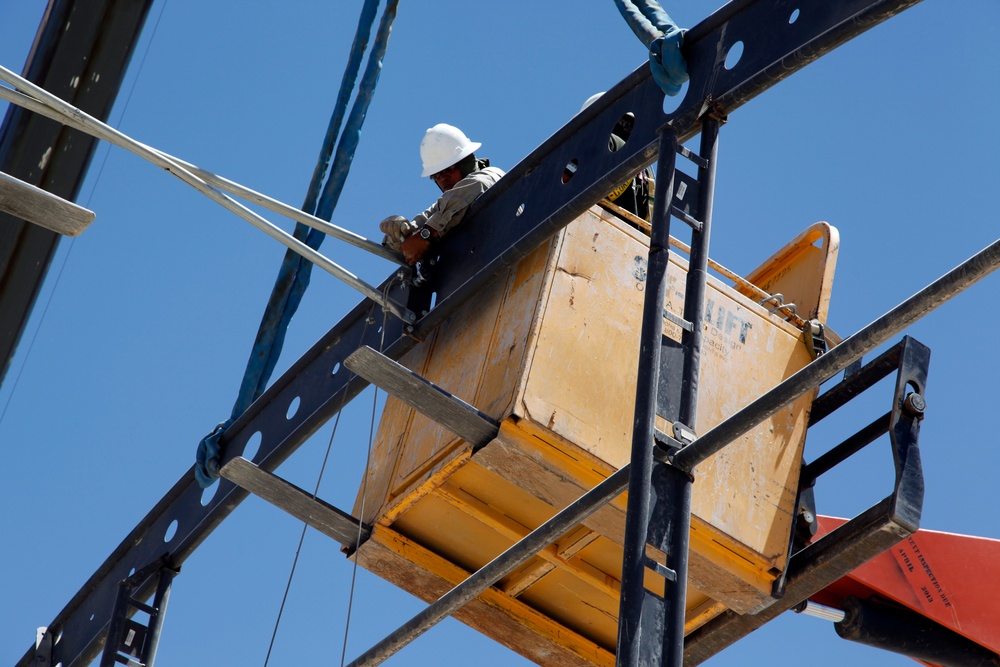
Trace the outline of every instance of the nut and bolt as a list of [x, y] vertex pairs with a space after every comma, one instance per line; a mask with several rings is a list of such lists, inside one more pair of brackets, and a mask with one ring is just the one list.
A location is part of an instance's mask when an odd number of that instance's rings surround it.
[[921, 394], [914, 392], [910, 392], [905, 398], [903, 402], [903, 409], [912, 416], [919, 417], [923, 415], [926, 408], [926, 403]]

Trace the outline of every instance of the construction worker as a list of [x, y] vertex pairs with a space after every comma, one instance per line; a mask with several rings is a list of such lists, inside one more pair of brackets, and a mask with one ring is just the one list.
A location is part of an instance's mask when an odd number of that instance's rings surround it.
[[379, 228], [385, 235], [382, 245], [402, 253], [410, 265], [416, 264], [430, 248], [434, 241], [442, 237], [461, 222], [467, 208], [475, 199], [500, 179], [505, 173], [498, 168], [489, 166], [489, 160], [477, 158], [473, 152], [482, 146], [480, 142], [472, 142], [459, 128], [441, 123], [427, 130], [420, 144], [420, 154], [423, 168], [421, 177], [430, 177], [443, 193], [431, 207], [411, 220], [397, 215], [388, 217], [380, 223]]
[[[650, 206], [653, 195], [654, 182], [651, 170], [647, 168], [638, 173], [635, 177], [617, 187], [606, 196], [607, 200], [648, 222], [650, 218]], [[633, 113], [626, 113], [616, 124], [609, 138], [608, 147], [611, 152], [615, 152], [623, 147], [631, 134], [634, 122], [634, 117]], [[601, 92], [593, 95], [586, 100], [581, 108], [580, 113], [605, 93]], [[564, 174], [564, 181], [569, 180]]]

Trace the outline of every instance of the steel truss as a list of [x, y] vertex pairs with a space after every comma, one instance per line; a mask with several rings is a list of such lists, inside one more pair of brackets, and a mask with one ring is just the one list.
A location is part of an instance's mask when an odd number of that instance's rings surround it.
[[[384, 335], [384, 355], [397, 360], [509, 265], [514, 264], [619, 184], [658, 158], [658, 131], [667, 123], [681, 144], [701, 131], [706, 113], [720, 118], [839, 45], [916, 4], [919, 0], [846, 0], [797, 5], [786, 0], [734, 0], [688, 32], [684, 43], [691, 80], [678, 109], [663, 113], [663, 96], [643, 64], [533, 151], [472, 206], [464, 223], [442, 243], [438, 270], [431, 281], [417, 289], [394, 274], [379, 289], [421, 317], [411, 325], [389, 318]], [[101, 651], [121, 580], [163, 556], [163, 537], [176, 526], [165, 562], [174, 571], [249, 493], [226, 479], [208, 504], [189, 469], [121, 543], [49, 625], [49, 634], [61, 636], [51, 649], [51, 661], [68, 667], [90, 663]], [[264, 472], [272, 472], [368, 383], [342, 367], [348, 356], [363, 345], [377, 347], [383, 335], [365, 323], [377, 308], [367, 299], [355, 307], [261, 396], [223, 435], [224, 465], [239, 457], [251, 436], [259, 432], [263, 438], [253, 462]], [[613, 154], [604, 149], [611, 128], [628, 111], [635, 115], [635, 129], [624, 147]], [[712, 431], [714, 445], [721, 448], [757, 417], [753, 404], [736, 427], [721, 431], [729, 422]], [[680, 452], [673, 465], [688, 471], [705, 450], [700, 440]], [[980, 277], [996, 266], [1000, 249], [992, 247], [989, 256], [978, 256], [983, 267], [970, 271]], [[134, 599], [151, 597], [158, 578], [152, 576], [144, 583], [134, 582]], [[724, 60], [736, 42], [743, 42], [742, 59], [729, 69]], [[887, 336], [851, 347], [852, 360], [886, 340]], [[570, 183], [560, 182], [565, 166], [575, 159], [578, 168]], [[35, 664], [36, 649], [32, 647], [17, 664], [23, 667]], [[841, 367], [838, 362], [823, 366], [828, 378]], [[286, 418], [290, 403], [301, 401], [293, 418]]]

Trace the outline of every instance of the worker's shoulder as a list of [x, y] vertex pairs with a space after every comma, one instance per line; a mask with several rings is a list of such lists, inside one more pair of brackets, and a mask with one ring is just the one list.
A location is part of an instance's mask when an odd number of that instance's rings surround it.
[[472, 172], [469, 176], [481, 181], [487, 182], [491, 185], [495, 183], [506, 174], [501, 168], [490, 166], [488, 166]]

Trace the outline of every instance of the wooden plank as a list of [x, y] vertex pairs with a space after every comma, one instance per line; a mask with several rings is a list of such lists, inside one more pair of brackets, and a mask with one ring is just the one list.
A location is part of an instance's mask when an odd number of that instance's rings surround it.
[[475, 446], [485, 445], [495, 437], [499, 429], [499, 425], [477, 409], [394, 361], [367, 346], [363, 346], [350, 355], [345, 361], [345, 367], [394, 396]]
[[16, 216], [28, 222], [67, 236], [76, 236], [86, 229], [95, 218], [94, 212], [0, 171], [0, 211]]
[[354, 517], [275, 475], [261, 469], [243, 457], [236, 457], [222, 467], [221, 475], [225, 478], [341, 543], [345, 548], [353, 550], [370, 536], [370, 529]]

